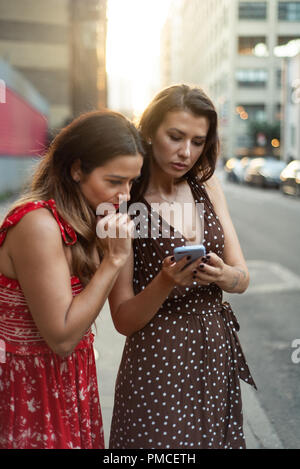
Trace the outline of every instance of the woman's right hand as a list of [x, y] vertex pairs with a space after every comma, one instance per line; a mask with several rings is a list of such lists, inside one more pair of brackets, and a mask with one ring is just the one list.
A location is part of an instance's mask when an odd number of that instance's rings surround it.
[[111, 259], [120, 267], [124, 265], [129, 256], [132, 242], [134, 223], [127, 214], [116, 213], [112, 213], [102, 218], [98, 217], [96, 218], [100, 221], [97, 222], [96, 231], [98, 239], [98, 244], [103, 253], [103, 256]]
[[200, 258], [191, 263], [186, 267], [185, 267], [190, 261], [187, 256], [183, 257], [180, 261], [176, 262], [173, 256], [169, 256], [164, 259], [162, 268], [161, 273], [163, 279], [174, 285], [183, 286], [190, 286], [194, 281], [195, 272], [201, 263], [202, 263]]

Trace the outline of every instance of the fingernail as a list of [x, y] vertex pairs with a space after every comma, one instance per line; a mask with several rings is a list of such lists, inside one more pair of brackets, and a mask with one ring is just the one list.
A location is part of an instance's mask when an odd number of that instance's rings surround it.
[[171, 261], [174, 261], [175, 259], [175, 257], [173, 255], [171, 258]]
[[187, 260], [190, 260], [191, 258], [191, 256], [187, 256]]
[[212, 256], [208, 255], [206, 257], [207, 259], [211, 259], [209, 258]]
[[193, 273], [196, 274], [198, 273], [197, 270], [193, 270]]
[[194, 274], [193, 279], [196, 279], [196, 276]]
[[204, 268], [204, 264], [200, 264], [199, 266], [200, 268]]

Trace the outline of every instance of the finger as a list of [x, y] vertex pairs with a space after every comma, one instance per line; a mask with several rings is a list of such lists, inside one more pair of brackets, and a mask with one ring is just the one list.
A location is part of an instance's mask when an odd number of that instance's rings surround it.
[[163, 262], [163, 266], [167, 266], [166, 267], [173, 265], [176, 265], [176, 262], [174, 256], [169, 256], [165, 258], [164, 258]]
[[108, 215], [104, 216], [98, 215], [96, 216], [97, 222], [97, 224], [100, 223], [103, 225], [104, 224], [112, 218], [115, 214], [111, 213]]
[[203, 258], [203, 262], [212, 265], [216, 266], [221, 265], [223, 261], [216, 253], [210, 252]]
[[107, 215], [100, 220], [99, 222], [103, 227], [111, 225], [115, 223], [120, 219], [121, 215], [121, 214], [112, 213], [108, 215]]
[[112, 225], [112, 229], [116, 230], [115, 231], [115, 236], [118, 238], [126, 238], [130, 237], [131, 224], [130, 226], [129, 224], [130, 220], [128, 220], [128, 215], [126, 214], [120, 214], [120, 216], [116, 222], [116, 223]]
[[190, 256], [184, 256], [183, 258], [176, 262], [175, 267], [176, 265], [176, 271], [187, 270], [184, 268], [187, 268], [187, 265], [190, 261]]
[[202, 275], [207, 275], [208, 277], [212, 277], [217, 278], [219, 274], [220, 270], [218, 267], [212, 266], [208, 264], [203, 264], [202, 262], [196, 269], [196, 271]]
[[118, 214], [114, 214], [107, 222], [107, 224], [108, 228], [112, 227], [116, 227], [117, 228], [119, 226], [123, 216], [125, 215], [119, 213]]
[[200, 273], [196, 270], [197, 271], [193, 271], [192, 277], [193, 281], [195, 281], [198, 283], [196, 284], [204, 285], [208, 285], [214, 282], [214, 278]]
[[117, 225], [119, 219], [121, 215], [119, 214], [115, 214], [115, 213], [106, 216], [99, 221], [96, 226], [96, 232], [98, 237], [101, 238], [111, 237], [110, 238], [116, 237]]
[[120, 223], [128, 222], [131, 221], [131, 220], [127, 213], [119, 213], [120, 217]]
[[135, 225], [133, 220], [130, 220], [127, 225], [127, 237], [133, 238], [134, 234], [134, 229]]

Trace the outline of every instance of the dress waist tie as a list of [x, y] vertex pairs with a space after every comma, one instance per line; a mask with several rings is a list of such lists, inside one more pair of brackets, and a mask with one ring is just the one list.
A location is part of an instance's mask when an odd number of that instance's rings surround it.
[[237, 333], [240, 329], [240, 326], [231, 306], [228, 302], [224, 302], [218, 310], [222, 315], [225, 321], [226, 329], [228, 333], [233, 351], [236, 356], [234, 358], [237, 364], [240, 379], [251, 385], [257, 390], [257, 387], [252, 376], [244, 355]]

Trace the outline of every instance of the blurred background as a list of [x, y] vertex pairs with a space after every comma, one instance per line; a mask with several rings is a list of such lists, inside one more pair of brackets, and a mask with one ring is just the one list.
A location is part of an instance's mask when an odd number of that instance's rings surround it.
[[[136, 120], [157, 91], [165, 86], [184, 82], [201, 86], [213, 100], [219, 113], [221, 148], [218, 172], [251, 274], [251, 284], [248, 292], [240, 298], [237, 294], [230, 299], [240, 313], [241, 335], [258, 387], [259, 402], [283, 447], [300, 447], [299, 365], [292, 345], [300, 335], [300, 85], [300, 1], [188, 0], [0, 0], [0, 212], [4, 211], [14, 194], [18, 192], [30, 174], [35, 163], [61, 128], [82, 112], [107, 107], [119, 111]], [[261, 429], [255, 428], [252, 432], [258, 435]], [[262, 432], [261, 447], [265, 446]]]
[[[271, 185], [293, 195], [300, 195], [299, 167], [300, 151], [300, 1], [183, 0], [0, 0], [0, 196], [18, 188], [30, 170], [34, 158], [42, 153], [58, 130], [80, 113], [97, 108], [108, 107], [122, 112], [131, 118], [137, 119], [149, 101], [160, 88], [179, 82], [200, 85], [214, 101], [220, 117], [221, 159], [229, 180], [264, 186]], [[281, 175], [282, 170], [295, 159], [294, 164]], [[254, 157], [260, 158], [252, 163]]]

